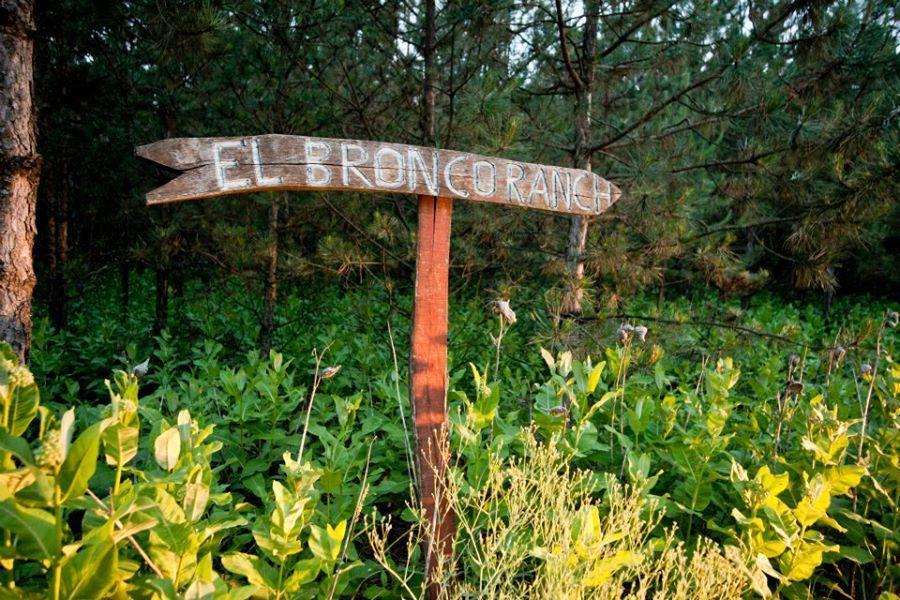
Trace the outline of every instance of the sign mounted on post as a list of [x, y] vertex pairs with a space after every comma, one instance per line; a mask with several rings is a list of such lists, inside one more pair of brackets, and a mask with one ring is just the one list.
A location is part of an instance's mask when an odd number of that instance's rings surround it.
[[150, 205], [241, 193], [282, 190], [335, 190], [382, 193], [402, 193], [497, 203], [560, 213], [587, 215], [599, 215], [618, 199], [620, 193], [617, 187], [589, 171], [528, 163], [461, 152], [390, 143], [281, 135], [263, 135], [254, 137], [222, 138], [172, 138], [136, 148], [138, 156], [183, 172], [178, 178], [146, 195]]
[[455, 527], [454, 517], [443, 494], [448, 455], [446, 430], [448, 290], [450, 235], [453, 199], [488, 202], [564, 214], [589, 216], [601, 214], [620, 198], [619, 188], [589, 171], [528, 163], [455, 151], [391, 143], [281, 135], [262, 135], [249, 137], [202, 138], [170, 138], [136, 148], [138, 156], [183, 173], [145, 196], [149, 205], [154, 205], [243, 193], [283, 190], [330, 190], [381, 193], [402, 193], [418, 195], [417, 255], [410, 357], [410, 396], [414, 416], [421, 505], [429, 526], [426, 550], [426, 581], [435, 568], [439, 557], [450, 554]]

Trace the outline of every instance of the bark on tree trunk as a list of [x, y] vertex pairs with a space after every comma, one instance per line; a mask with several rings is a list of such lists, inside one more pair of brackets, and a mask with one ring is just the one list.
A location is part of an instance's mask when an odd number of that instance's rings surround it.
[[[580, 59], [577, 66], [570, 63], [567, 48], [564, 54], [576, 94], [575, 129], [575, 142], [573, 154], [573, 161], [576, 168], [591, 170], [591, 135], [592, 91], [594, 79], [596, 46], [600, 4], [599, 0], [587, 0], [585, 4], [585, 23], [582, 38]], [[590, 218], [582, 216], [571, 216], [566, 252], [567, 283], [561, 310], [564, 315], [579, 315], [582, 311], [584, 270], [584, 259]], [[557, 2], [560, 42], [563, 49], [567, 41], [562, 16], [561, 2]]]
[[425, 0], [425, 23], [423, 55], [425, 70], [423, 85], [423, 108], [421, 125], [424, 145], [431, 145], [435, 144], [435, 92], [433, 80], [434, 76], [434, 62], [436, 42], [435, 11], [435, 0]]
[[37, 153], [36, 114], [33, 100], [34, 34], [34, 0], [0, 0], [0, 340], [8, 341], [21, 361], [27, 361], [31, 342], [33, 288], [35, 284], [32, 253], [36, 227], [36, 204], [41, 160]]
[[279, 206], [285, 194], [278, 194], [273, 196], [269, 211], [268, 232], [269, 240], [266, 255], [266, 272], [264, 298], [258, 341], [259, 350], [264, 357], [268, 355], [272, 345], [275, 326], [274, 322], [276, 306], [278, 278], [277, 270], [278, 264], [278, 249], [279, 235], [278, 231], [279, 217]]

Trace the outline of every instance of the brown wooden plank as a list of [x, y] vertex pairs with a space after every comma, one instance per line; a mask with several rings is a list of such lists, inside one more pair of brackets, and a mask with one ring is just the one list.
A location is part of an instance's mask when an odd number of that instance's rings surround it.
[[449, 556], [455, 528], [455, 518], [443, 493], [443, 483], [446, 477], [448, 449], [447, 392], [448, 283], [452, 198], [419, 196], [416, 276], [415, 285], [410, 363], [411, 400], [414, 417], [421, 502], [425, 517], [430, 525], [426, 548], [426, 576], [434, 570], [439, 554]]
[[147, 194], [148, 205], [259, 191], [290, 190], [335, 190], [426, 195], [504, 204], [559, 213], [593, 215], [602, 213], [618, 199], [620, 192], [616, 186], [589, 171], [529, 163], [454, 151], [391, 143], [279, 135], [227, 138], [171, 138], [136, 148], [136, 155], [183, 173], [177, 178]]

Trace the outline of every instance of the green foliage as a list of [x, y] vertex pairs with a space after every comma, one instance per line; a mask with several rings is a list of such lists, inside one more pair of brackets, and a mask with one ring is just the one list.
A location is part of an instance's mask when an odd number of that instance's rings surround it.
[[[497, 321], [484, 300], [459, 298], [451, 307], [450, 404], [454, 491], [460, 526], [454, 578], [477, 590], [476, 581], [511, 582], [551, 593], [620, 594], [623, 589], [662, 590], [680, 580], [692, 594], [716, 589], [716, 571], [750, 595], [837, 597], [855, 590], [873, 597], [896, 588], [899, 368], [893, 361], [896, 331], [877, 302], [835, 303], [841, 321], [830, 324], [813, 308], [763, 298], [744, 313], [701, 296], [668, 303], [656, 314], [653, 298], [631, 308], [674, 324], [646, 321], [650, 331], [614, 320], [555, 327], [551, 312], [521, 289], [512, 298], [519, 319], [496, 336]], [[39, 327], [33, 362], [42, 394], [29, 371], [6, 357], [0, 377], [5, 420], [0, 428], [0, 526], [4, 535], [4, 587], [22, 594], [67, 594], [79, 589], [138, 597], [407, 597], [423, 590], [409, 404], [405, 391], [406, 365], [392, 356], [405, 356], [406, 330], [382, 325], [400, 321], [378, 288], [339, 292], [325, 287], [316, 296], [284, 302], [283, 319], [298, 318], [281, 354], [244, 353], [236, 339], [253, 344], [253, 317], [239, 306], [208, 315], [198, 308], [209, 301], [226, 308], [227, 300], [207, 297], [175, 306], [185, 332], [146, 340], [129, 332], [141, 330], [141, 313], [118, 325], [93, 326], [107, 316], [102, 307], [84, 312], [83, 333], [50, 334]], [[106, 382], [93, 382], [98, 368], [86, 354], [113, 357], [122, 355], [123, 367]], [[792, 341], [741, 335], [733, 326], [763, 331]], [[131, 369], [149, 355], [151, 365], [139, 381]], [[553, 456], [535, 475], [535, 456]], [[793, 358], [794, 341], [809, 345]], [[409, 299], [397, 295], [391, 301], [405, 307]]]

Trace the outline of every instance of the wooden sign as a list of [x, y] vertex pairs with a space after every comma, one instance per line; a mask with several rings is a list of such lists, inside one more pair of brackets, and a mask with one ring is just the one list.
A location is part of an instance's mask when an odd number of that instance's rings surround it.
[[234, 138], [171, 138], [137, 148], [136, 155], [184, 173], [169, 183], [147, 194], [147, 204], [159, 204], [248, 192], [283, 190], [338, 190], [364, 192], [403, 193], [498, 203], [559, 213], [586, 215], [599, 215], [618, 199], [620, 191], [608, 181], [588, 171], [535, 164], [454, 151], [391, 143], [280, 135]]
[[[242, 193], [282, 190], [329, 190], [418, 194], [417, 254], [410, 361], [410, 384], [422, 509], [429, 526], [426, 553], [426, 581], [437, 565], [438, 556], [450, 554], [455, 531], [454, 516], [443, 493], [447, 467], [447, 345], [449, 251], [453, 199], [489, 202], [565, 214], [596, 216], [611, 206], [620, 196], [619, 188], [589, 171], [536, 164], [453, 151], [390, 143], [279, 135], [225, 138], [171, 138], [136, 148], [136, 155], [183, 173], [175, 179], [147, 194], [147, 203], [153, 205]], [[428, 585], [429, 596], [436, 597], [436, 587]]]

